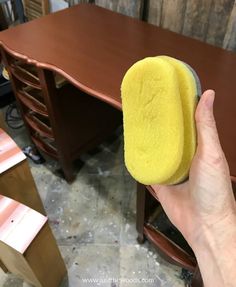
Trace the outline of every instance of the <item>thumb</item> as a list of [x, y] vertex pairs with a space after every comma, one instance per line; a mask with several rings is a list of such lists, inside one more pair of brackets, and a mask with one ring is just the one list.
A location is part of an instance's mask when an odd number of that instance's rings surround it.
[[197, 107], [195, 115], [197, 131], [198, 143], [198, 149], [199, 147], [204, 153], [209, 152], [210, 154], [222, 152], [219, 139], [215, 121], [213, 111], [213, 105], [215, 96], [215, 92], [212, 90], [206, 90], [201, 97]]

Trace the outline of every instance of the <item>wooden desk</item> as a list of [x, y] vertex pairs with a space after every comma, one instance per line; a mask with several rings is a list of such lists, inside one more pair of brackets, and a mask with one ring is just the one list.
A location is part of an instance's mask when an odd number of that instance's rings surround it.
[[121, 110], [120, 84], [125, 71], [136, 61], [144, 57], [164, 54], [179, 58], [192, 66], [198, 74], [201, 80], [203, 90], [210, 88], [216, 89], [215, 115], [222, 145], [230, 165], [231, 175], [236, 176], [236, 151], [235, 147], [236, 137], [236, 131], [233, 127], [236, 122], [236, 115], [235, 111], [236, 101], [235, 95], [236, 87], [235, 73], [236, 61], [236, 54], [151, 25], [89, 4], [81, 4], [70, 8], [24, 24], [0, 33], [0, 46], [10, 53], [40, 67], [55, 71], [61, 74], [77, 87], [89, 94], [107, 102], [117, 108]]

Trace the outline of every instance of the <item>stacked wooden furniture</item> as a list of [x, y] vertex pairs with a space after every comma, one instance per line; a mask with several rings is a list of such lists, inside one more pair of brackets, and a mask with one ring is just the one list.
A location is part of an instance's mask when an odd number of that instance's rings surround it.
[[[25, 156], [21, 150], [5, 131], [0, 128], [0, 224], [0, 266], [4, 272], [10, 272], [18, 275], [35, 286], [41, 287], [52, 286], [57, 287], [64, 277], [67, 271], [56, 242], [49, 225], [42, 202], [36, 187]], [[51, 270], [52, 264], [54, 268], [52, 273]]]
[[4, 130], [0, 128], [0, 194], [6, 196], [26, 205], [31, 208], [45, 215], [46, 215], [41, 199], [39, 195], [33, 178], [25, 155], [21, 150], [11, 138]]
[[81, 153], [96, 146], [121, 123], [121, 113], [115, 110], [108, 105], [94, 98], [87, 95], [70, 84], [57, 74], [50, 71], [38, 68], [14, 57], [2, 50], [2, 56], [9, 73], [15, 95], [21, 108], [24, 121], [29, 131], [32, 140], [38, 149], [49, 156], [54, 158], [60, 161], [65, 177], [69, 181], [74, 180], [73, 162]]

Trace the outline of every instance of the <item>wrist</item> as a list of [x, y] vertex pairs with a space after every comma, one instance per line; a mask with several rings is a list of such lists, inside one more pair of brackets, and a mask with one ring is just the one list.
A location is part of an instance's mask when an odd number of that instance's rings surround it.
[[[232, 213], [223, 219], [218, 221], [213, 224], [208, 224], [204, 223], [200, 225], [198, 234], [194, 239], [191, 244], [192, 249], [196, 252], [200, 249], [204, 247], [213, 248], [219, 248], [223, 245], [224, 247], [227, 242], [232, 240], [233, 236], [235, 236], [236, 234], [236, 213]], [[234, 241], [235, 239], [236, 237], [234, 237]]]
[[201, 228], [201, 233], [195, 241], [192, 246], [194, 252], [198, 262], [199, 267], [201, 272], [205, 287], [212, 286], [218, 287], [227, 286], [235, 286], [231, 285], [234, 280], [235, 276], [236, 248], [236, 215], [232, 213], [232, 215], [218, 222], [212, 226], [204, 225]]

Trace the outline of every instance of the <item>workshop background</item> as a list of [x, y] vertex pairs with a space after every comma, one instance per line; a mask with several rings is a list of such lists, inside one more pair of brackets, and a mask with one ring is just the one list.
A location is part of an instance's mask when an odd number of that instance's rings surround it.
[[[96, 0], [91, 2], [95, 2], [95, 4], [120, 13], [144, 20], [150, 23], [178, 33], [201, 40], [210, 44], [215, 45], [230, 50], [236, 50], [236, 1], [232, 0], [151, 0], [116, 0], [112, 1], [108, 0]], [[72, 1], [75, 3], [84, 2], [88, 2], [90, 1]]]

